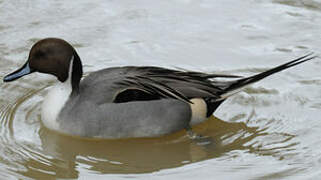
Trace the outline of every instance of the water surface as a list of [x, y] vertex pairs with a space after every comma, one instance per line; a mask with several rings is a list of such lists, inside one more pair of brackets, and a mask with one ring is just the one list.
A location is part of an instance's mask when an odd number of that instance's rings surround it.
[[[55, 82], [54, 78], [46, 75], [34, 74], [12, 83], [0, 83], [0, 179], [52, 179], [56, 178], [87, 179], [126, 179], [130, 178], [149, 179], [306, 179], [318, 179], [321, 174], [321, 60], [317, 59], [268, 78], [247, 88], [242, 92], [228, 99], [214, 114], [208, 121], [193, 128], [205, 137], [194, 141], [188, 138], [184, 130], [167, 136], [156, 138], [109, 140], [92, 140], [65, 136], [50, 131], [42, 126], [40, 113], [41, 103], [47, 91]], [[27, 58], [30, 47], [38, 40], [47, 37], [60, 37], [72, 43], [79, 53], [84, 65], [84, 71], [89, 72], [110, 66], [133, 65], [152, 65], [197, 71], [227, 73], [247, 76], [260, 72], [310, 52], [320, 53], [321, 43], [321, 1], [317, 0], [249, 0], [245, 1], [229, 0], [194, 0], [150, 1], [146, 0], [132, 1], [128, 0], [120, 1], [83, 0], [77, 1], [40, 1], [0, 0], [0, 77], [22, 65]]]

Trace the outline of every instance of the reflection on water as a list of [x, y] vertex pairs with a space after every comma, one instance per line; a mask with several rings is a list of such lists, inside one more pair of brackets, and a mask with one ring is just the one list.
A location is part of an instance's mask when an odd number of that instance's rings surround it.
[[[189, 138], [184, 130], [173, 134], [158, 138], [148, 138], [109, 140], [85, 139], [58, 134], [43, 127], [40, 122], [40, 104], [42, 95], [45, 87], [28, 92], [12, 104], [1, 107], [1, 136], [0, 143], [4, 145], [1, 155], [0, 161], [7, 166], [8, 173], [16, 173], [27, 177], [38, 178], [58, 177], [61, 178], [77, 178], [80, 171], [86, 171], [94, 173], [109, 174], [147, 173], [165, 169], [177, 167], [196, 162], [219, 157], [226, 156], [225, 159], [235, 158], [235, 155], [231, 156], [226, 154], [235, 150], [239, 150], [249, 153], [258, 155], [271, 156], [281, 160], [285, 156], [295, 148], [296, 143], [287, 143], [296, 136], [284, 133], [267, 133], [266, 128], [250, 127], [242, 122], [237, 122], [229, 123], [212, 116], [209, 120], [192, 128], [196, 133], [203, 136], [193, 140]], [[275, 147], [269, 147], [270, 144], [276, 145], [281, 144]], [[23, 116], [18, 118], [15, 116]]]

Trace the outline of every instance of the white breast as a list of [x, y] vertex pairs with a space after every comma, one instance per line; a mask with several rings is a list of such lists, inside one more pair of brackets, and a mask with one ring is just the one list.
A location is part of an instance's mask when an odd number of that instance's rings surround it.
[[50, 90], [44, 100], [42, 106], [42, 110], [41, 115], [43, 124], [48, 128], [54, 130], [58, 130], [59, 132], [59, 125], [57, 122], [57, 118], [59, 114], [59, 113], [67, 101], [71, 93], [71, 89], [70, 85], [66, 85], [66, 81], [65, 83], [60, 83], [55, 86], [51, 89]]

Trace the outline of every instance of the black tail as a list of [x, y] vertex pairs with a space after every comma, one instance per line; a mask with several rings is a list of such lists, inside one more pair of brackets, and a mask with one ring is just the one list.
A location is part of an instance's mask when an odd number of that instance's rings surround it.
[[222, 99], [224, 99], [234, 93], [230, 93], [245, 86], [258, 81], [273, 74], [281, 71], [291, 67], [302, 63], [313, 59], [317, 57], [318, 56], [313, 56], [312, 57], [313, 53], [311, 53], [304, 56], [298, 58], [289, 62], [271, 69], [266, 71], [259, 74], [233, 81], [228, 82], [227, 86], [226, 87], [223, 92], [224, 92], [222, 95]]

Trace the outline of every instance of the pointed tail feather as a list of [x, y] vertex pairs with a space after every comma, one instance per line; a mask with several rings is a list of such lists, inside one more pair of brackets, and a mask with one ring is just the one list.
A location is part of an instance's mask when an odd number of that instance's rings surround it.
[[313, 59], [317, 57], [318, 56], [313, 56], [313, 53], [311, 53], [304, 56], [300, 57], [296, 59], [281, 65], [266, 71], [249, 77], [233, 81], [230, 81], [224, 89], [222, 94], [220, 100], [222, 100], [240, 91], [240, 89], [248, 85], [258, 81], [273, 74], [281, 71], [294, 66]]

